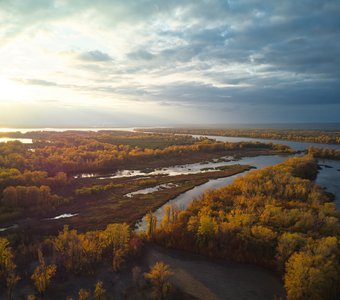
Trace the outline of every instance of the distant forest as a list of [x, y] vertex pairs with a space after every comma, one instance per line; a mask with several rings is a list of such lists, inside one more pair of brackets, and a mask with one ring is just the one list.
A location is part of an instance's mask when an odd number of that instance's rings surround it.
[[294, 141], [307, 142], [330, 144], [340, 144], [340, 131], [312, 130], [298, 130], [276, 129], [221, 129], [191, 128], [155, 128], [153, 129], [140, 129], [140, 131], [145, 131], [159, 133], [176, 133], [183, 134], [206, 135], [225, 136], [236, 137], [259, 138], [267, 139], [286, 140]]

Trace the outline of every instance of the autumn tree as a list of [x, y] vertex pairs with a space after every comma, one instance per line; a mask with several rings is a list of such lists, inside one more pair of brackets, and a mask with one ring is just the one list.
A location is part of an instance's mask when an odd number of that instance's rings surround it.
[[124, 263], [125, 259], [124, 258], [124, 251], [122, 249], [118, 249], [113, 253], [112, 266], [114, 272], [118, 272], [121, 268], [123, 263]]
[[146, 234], [148, 238], [151, 238], [155, 232], [156, 231], [157, 223], [157, 218], [154, 214], [150, 212], [151, 213], [146, 214], [145, 218], [146, 222]]
[[336, 295], [338, 287], [340, 283], [340, 268], [338, 262], [338, 241], [336, 237], [328, 237], [315, 241], [310, 241], [304, 250], [293, 254], [288, 261], [286, 265], [286, 273], [284, 279], [287, 292], [287, 299], [292, 300], [309, 299], [313, 300], [324, 299], [334, 299]]
[[141, 278], [142, 272], [140, 267], [136, 266], [132, 268], [132, 280], [135, 288], [136, 286], [137, 290], [140, 286], [141, 282]]
[[94, 300], [105, 300], [107, 299], [106, 295], [106, 291], [103, 286], [103, 283], [100, 281], [98, 281], [95, 286], [94, 295]]
[[80, 289], [78, 293], [78, 300], [90, 300], [91, 295], [90, 291], [84, 289]]
[[158, 262], [153, 266], [151, 267], [149, 272], [144, 275], [147, 280], [149, 280], [153, 288], [155, 298], [158, 299], [163, 300], [169, 292], [170, 290], [170, 284], [169, 280], [173, 273], [168, 265], [167, 265], [162, 262]]
[[56, 272], [56, 265], [46, 265], [41, 249], [38, 250], [39, 265], [34, 271], [34, 272], [31, 277], [31, 278], [34, 282], [35, 286], [39, 293], [43, 295], [47, 288], [50, 284], [52, 279], [54, 276]]
[[206, 245], [214, 238], [216, 231], [217, 233], [218, 226], [215, 220], [208, 215], [204, 214], [202, 214], [199, 218], [199, 222], [197, 232], [197, 240], [200, 246]]
[[7, 287], [8, 299], [12, 299], [12, 293], [13, 289], [17, 283], [20, 279], [20, 277], [16, 275], [15, 271], [16, 267], [16, 266], [13, 260], [13, 255], [12, 250], [9, 246], [9, 241], [5, 238], [0, 238], [0, 276], [5, 282]]
[[124, 261], [124, 258], [127, 253], [129, 249], [130, 234], [130, 230], [128, 225], [124, 223], [125, 224], [109, 224], [106, 229], [102, 233], [102, 239], [105, 247], [109, 249], [112, 254], [112, 267], [115, 272], [120, 270], [121, 266]]

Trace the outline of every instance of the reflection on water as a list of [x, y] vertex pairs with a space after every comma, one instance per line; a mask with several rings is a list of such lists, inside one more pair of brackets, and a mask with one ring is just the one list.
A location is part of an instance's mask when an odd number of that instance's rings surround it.
[[335, 202], [337, 206], [338, 210], [340, 210], [340, 171], [337, 170], [340, 169], [340, 161], [330, 160], [319, 160], [319, 165], [321, 165], [321, 169], [319, 171], [316, 181], [316, 183], [323, 187], [325, 187], [327, 191], [333, 193], [335, 196]]
[[[340, 211], [340, 161], [328, 160], [321, 160], [318, 162], [322, 165], [317, 178], [316, 183], [323, 187], [325, 187], [327, 191], [333, 193], [335, 196], [335, 203]], [[250, 171], [246, 171], [229, 177], [213, 179], [204, 184], [197, 186], [167, 202], [167, 204], [174, 205], [182, 209], [187, 208], [192, 201], [202, 196], [206, 190], [219, 188], [230, 184], [237, 176], [242, 176]], [[274, 156], [268, 156], [246, 157], [239, 160], [238, 163], [245, 165], [251, 165], [260, 168], [272, 166], [280, 163], [289, 158], [286, 156], [280, 156], [276, 155]], [[155, 211], [158, 220], [162, 220], [164, 213], [164, 205]], [[145, 229], [146, 221], [145, 223], [145, 216], [137, 226], [137, 230], [141, 230]]]
[[46, 219], [47, 220], [55, 220], [60, 219], [73, 217], [79, 215], [78, 213], [73, 214], [71, 213], [66, 213], [59, 215], [55, 217]]
[[78, 175], [74, 176], [74, 178], [92, 178], [96, 177], [100, 180], [109, 179], [113, 179], [127, 177], [143, 176], [162, 175], [172, 176], [194, 174], [204, 172], [214, 171], [216, 168], [227, 165], [230, 165], [234, 159], [231, 155], [226, 157], [222, 157], [218, 159], [214, 159], [210, 162], [204, 162], [191, 164], [179, 165], [163, 168], [158, 168], [150, 171], [132, 170], [119, 170], [113, 174], [105, 175], [100, 176], [99, 174], [89, 173], [85, 173]]
[[5, 142], [16, 141], [20, 141], [21, 143], [28, 144], [32, 144], [32, 139], [24, 138], [0, 138], [0, 143], [3, 142], [7, 143]]
[[126, 177], [145, 176], [162, 175], [173, 176], [195, 174], [204, 172], [208, 172], [215, 171], [219, 167], [234, 164], [235, 160], [231, 155], [226, 157], [222, 157], [218, 159], [214, 159], [210, 162], [204, 162], [189, 164], [172, 166], [170, 167], [154, 169], [154, 170], [148, 172], [139, 170], [119, 170], [113, 174], [100, 176], [98, 174], [88, 173], [84, 173], [76, 176], [73, 178], [90, 178], [96, 177], [100, 180], [109, 179], [113, 179]]
[[[205, 183], [201, 185], [197, 186], [190, 190], [181, 194], [173, 199], [167, 202], [166, 204], [174, 205], [181, 209], [187, 208], [192, 201], [196, 198], [201, 197], [206, 190], [219, 188], [227, 185], [231, 183], [236, 177], [241, 176], [249, 172], [249, 170], [232, 176], [216, 179], [212, 179]], [[255, 157], [246, 157], [239, 160], [236, 162], [242, 165], [250, 165], [259, 168], [275, 165], [282, 162], [287, 159], [287, 156], [278, 156], [280, 155], [268, 156], [263, 155]], [[158, 220], [162, 220], [164, 213], [164, 205], [156, 210], [155, 214]], [[146, 225], [145, 216], [138, 225], [137, 223], [137, 231], [144, 230]], [[233, 164], [235, 162], [229, 162], [229, 164]]]
[[203, 137], [207, 137], [211, 139], [214, 139], [218, 141], [227, 142], [260, 142], [265, 143], [284, 144], [288, 146], [297, 151], [301, 151], [306, 149], [311, 146], [317, 147], [320, 148], [329, 148], [340, 149], [340, 145], [330, 144], [313, 143], [307, 142], [299, 142], [282, 140], [266, 139], [257, 138], [237, 137], [213, 136], [197, 135], [191, 135], [194, 137], [198, 138]]
[[0, 228], [0, 232], [2, 232], [13, 229], [18, 228], [18, 225], [16, 224], [13, 225], [8, 227], [2, 228]]
[[130, 198], [134, 196], [134, 195], [147, 194], [155, 192], [166, 189], [174, 188], [178, 186], [177, 184], [171, 183], [165, 183], [167, 184], [156, 185], [158, 186], [143, 189], [132, 192], [125, 195], [125, 196]]

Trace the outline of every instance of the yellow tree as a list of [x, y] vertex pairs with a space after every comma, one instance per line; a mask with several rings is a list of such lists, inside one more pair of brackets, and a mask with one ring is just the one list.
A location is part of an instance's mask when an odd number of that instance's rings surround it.
[[164, 299], [169, 292], [170, 288], [170, 284], [169, 280], [173, 273], [168, 265], [167, 265], [162, 262], [158, 262], [152, 267], [151, 267], [150, 271], [144, 275], [147, 280], [149, 280], [153, 287], [156, 299]]
[[130, 238], [130, 231], [129, 227], [130, 226], [125, 223], [121, 224], [109, 224], [102, 234], [103, 242], [104, 243], [106, 247], [111, 248], [112, 251], [115, 252], [119, 249], [123, 251], [124, 253], [128, 251]]
[[208, 215], [202, 214], [199, 218], [199, 224], [197, 232], [197, 237], [198, 241], [201, 246], [206, 245], [209, 241], [213, 239], [218, 229], [218, 226], [215, 220]]
[[94, 300], [105, 300], [107, 299], [106, 295], [106, 291], [103, 286], [103, 283], [100, 281], [98, 281], [95, 286], [94, 295]]
[[4, 238], [0, 238], [0, 277], [6, 281], [7, 290], [8, 294], [8, 299], [10, 300], [12, 297], [12, 292], [14, 287], [20, 279], [21, 278], [16, 275], [15, 270], [16, 266], [13, 261], [13, 255], [12, 250], [9, 246], [9, 244], [8, 240]]
[[180, 212], [178, 208], [176, 206], [170, 205], [165, 205], [163, 210], [164, 212], [164, 216], [160, 224], [160, 227], [164, 230], [166, 231], [170, 229], [172, 224], [173, 225], [176, 224], [177, 220], [178, 220], [178, 216]]
[[146, 234], [149, 239], [152, 237], [155, 232], [157, 225], [157, 218], [154, 214], [150, 212], [151, 213], [146, 214], [145, 218], [146, 220]]
[[339, 290], [339, 286], [340, 278], [339, 279], [340, 270], [338, 262], [338, 242], [336, 237], [327, 237], [316, 241], [312, 241], [304, 251], [294, 253], [289, 259], [286, 264], [286, 273], [284, 279], [287, 292], [287, 299], [292, 300], [308, 299], [312, 300], [327, 299], [335, 299], [336, 295]]
[[112, 263], [113, 271], [116, 272], [120, 270], [125, 260], [124, 258], [124, 254], [123, 250], [119, 249], [113, 253], [113, 258]]
[[36, 288], [40, 294], [44, 294], [44, 293], [49, 285], [56, 272], [56, 266], [54, 265], [46, 265], [43, 255], [40, 249], [38, 251], [39, 262], [39, 266], [35, 269], [33, 274], [32, 274], [31, 278], [34, 282]]
[[89, 291], [84, 289], [80, 289], [78, 295], [78, 300], [90, 300], [90, 293]]
[[124, 260], [124, 256], [125, 256], [129, 249], [130, 234], [130, 230], [128, 225], [124, 223], [125, 224], [109, 224], [105, 230], [103, 231], [102, 236], [103, 242], [106, 248], [110, 250], [112, 254], [112, 266], [114, 271], [119, 271]]

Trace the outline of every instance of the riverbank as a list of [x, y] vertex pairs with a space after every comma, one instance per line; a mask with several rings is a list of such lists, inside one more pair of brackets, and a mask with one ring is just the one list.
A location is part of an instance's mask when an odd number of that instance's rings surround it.
[[[3, 236], [9, 233], [14, 234], [41, 237], [45, 235], [56, 234], [62, 229], [65, 224], [80, 231], [84, 231], [103, 229], [107, 224], [114, 223], [127, 223], [132, 226], [144, 216], [147, 212], [155, 210], [172, 199], [185, 192], [214, 178], [221, 178], [235, 175], [251, 169], [251, 165], [241, 165], [235, 164], [207, 172], [193, 174], [172, 176], [153, 176], [150, 178], [124, 178], [100, 180], [100, 184], [103, 186], [110, 184], [116, 187], [111, 190], [104, 190], [96, 194], [85, 196], [80, 195], [68, 205], [64, 205], [42, 219], [41, 217], [33, 216], [29, 219], [25, 218], [13, 221], [17, 226], [1, 233]], [[152, 193], [142, 194], [137, 194], [132, 197], [125, 196], [129, 193], [138, 191], [141, 187], [141, 181], [144, 187], [150, 187], [169, 183], [174, 184], [168, 189], [161, 189]], [[93, 186], [94, 183], [99, 184], [97, 178], [81, 179], [86, 182], [86, 186]], [[70, 218], [62, 218], [51, 220], [51, 218], [65, 214], [70, 214]], [[5, 224], [1, 227], [8, 227], [13, 224]]]
[[[151, 268], [156, 262], [161, 261], [169, 265], [174, 273], [170, 281], [177, 292], [173, 300], [237, 300], [241, 299], [262, 300], [271, 300], [275, 297], [284, 297], [284, 291], [282, 283], [279, 277], [270, 271], [254, 266], [219, 260], [215, 260], [187, 252], [163, 248], [152, 244], [146, 244], [140, 256], [128, 261], [119, 273], [113, 273], [110, 266], [103, 266], [96, 275], [96, 279], [102, 281], [110, 300], [148, 300], [150, 295], [150, 289], [145, 285], [137, 289], [132, 278], [132, 269], [136, 267], [140, 268], [141, 276]], [[45, 299], [56, 300], [65, 299], [70, 296], [77, 300], [79, 288], [93, 290], [93, 276], [74, 276], [70, 275], [55, 278], [45, 295]], [[12, 299], [22, 299], [29, 294], [34, 294], [33, 285], [27, 280], [19, 282]], [[6, 294], [0, 294], [1, 299], [6, 298]]]
[[271, 129], [267, 128], [265, 129], [257, 128], [249, 129], [243, 128], [245, 129], [211, 128], [148, 128], [146, 129], [136, 129], [136, 131], [141, 132], [164, 133], [195, 135], [214, 136], [237, 137], [251, 138], [264, 139], [302, 142], [326, 144], [335, 144], [340, 145], [340, 135], [338, 130], [306, 130], [284, 129]]

